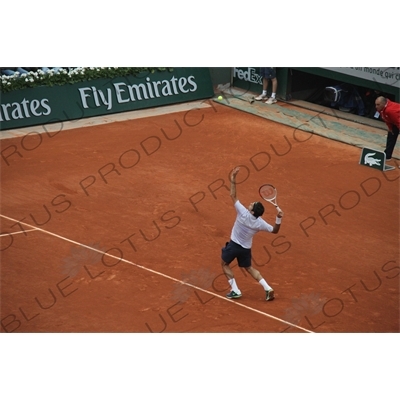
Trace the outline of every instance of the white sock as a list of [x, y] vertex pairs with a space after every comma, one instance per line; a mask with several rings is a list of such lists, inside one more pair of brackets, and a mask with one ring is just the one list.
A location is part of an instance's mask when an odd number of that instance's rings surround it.
[[271, 96], [273, 98], [277, 97], [276, 96], [276, 93], [272, 93]]
[[265, 280], [266, 279], [261, 279], [259, 282], [263, 287], [265, 291], [271, 290], [272, 289], [267, 283]]
[[263, 90], [262, 95], [265, 96], [267, 95], [267, 91], [265, 90]]
[[240, 294], [241, 294], [241, 292], [238, 287], [234, 278], [230, 279], [228, 281], [231, 286], [231, 288], [235, 293]]

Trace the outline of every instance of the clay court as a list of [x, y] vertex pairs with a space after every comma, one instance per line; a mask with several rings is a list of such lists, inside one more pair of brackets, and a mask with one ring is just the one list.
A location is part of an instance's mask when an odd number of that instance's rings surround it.
[[[142, 115], [136, 118], [77, 128], [61, 129], [40, 135], [35, 133], [1, 140], [1, 332], [255, 332], [281, 333], [399, 332], [399, 169], [385, 172], [359, 165], [360, 148], [269, 120], [210, 100], [187, 105], [184, 111]], [[254, 239], [253, 264], [275, 290], [276, 300], [266, 303], [263, 288], [235, 265], [234, 273], [244, 296], [237, 301], [224, 298], [230, 288], [220, 266], [221, 248], [229, 238], [235, 215], [229, 192], [229, 172], [237, 165], [242, 166], [238, 178], [238, 197], [244, 205], [259, 199], [258, 187], [266, 182], [277, 186], [279, 205], [285, 213], [279, 235], [259, 234]], [[275, 208], [266, 202], [264, 220], [274, 223]]]

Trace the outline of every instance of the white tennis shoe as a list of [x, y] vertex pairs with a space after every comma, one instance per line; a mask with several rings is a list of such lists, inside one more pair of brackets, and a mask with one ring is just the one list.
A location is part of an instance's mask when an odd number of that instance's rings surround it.
[[268, 96], [266, 95], [260, 94], [259, 96], [255, 97], [255, 100], [259, 101], [263, 100], [267, 100], [268, 98]]

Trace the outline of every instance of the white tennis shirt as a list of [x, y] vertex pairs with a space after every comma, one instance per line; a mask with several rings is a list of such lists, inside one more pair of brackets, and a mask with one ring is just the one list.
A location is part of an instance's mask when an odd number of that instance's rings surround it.
[[231, 233], [231, 240], [243, 247], [249, 249], [252, 247], [252, 241], [253, 237], [257, 232], [262, 231], [272, 232], [273, 228], [271, 225], [266, 222], [260, 217], [257, 218], [252, 215], [249, 210], [242, 205], [238, 199], [234, 205], [237, 212], [237, 216]]

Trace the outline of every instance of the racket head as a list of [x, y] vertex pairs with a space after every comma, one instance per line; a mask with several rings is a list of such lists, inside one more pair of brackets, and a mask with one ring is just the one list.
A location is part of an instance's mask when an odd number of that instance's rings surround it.
[[265, 184], [261, 186], [260, 185], [259, 192], [260, 196], [265, 200], [271, 202], [272, 202], [276, 199], [277, 195], [277, 189], [271, 184]]

